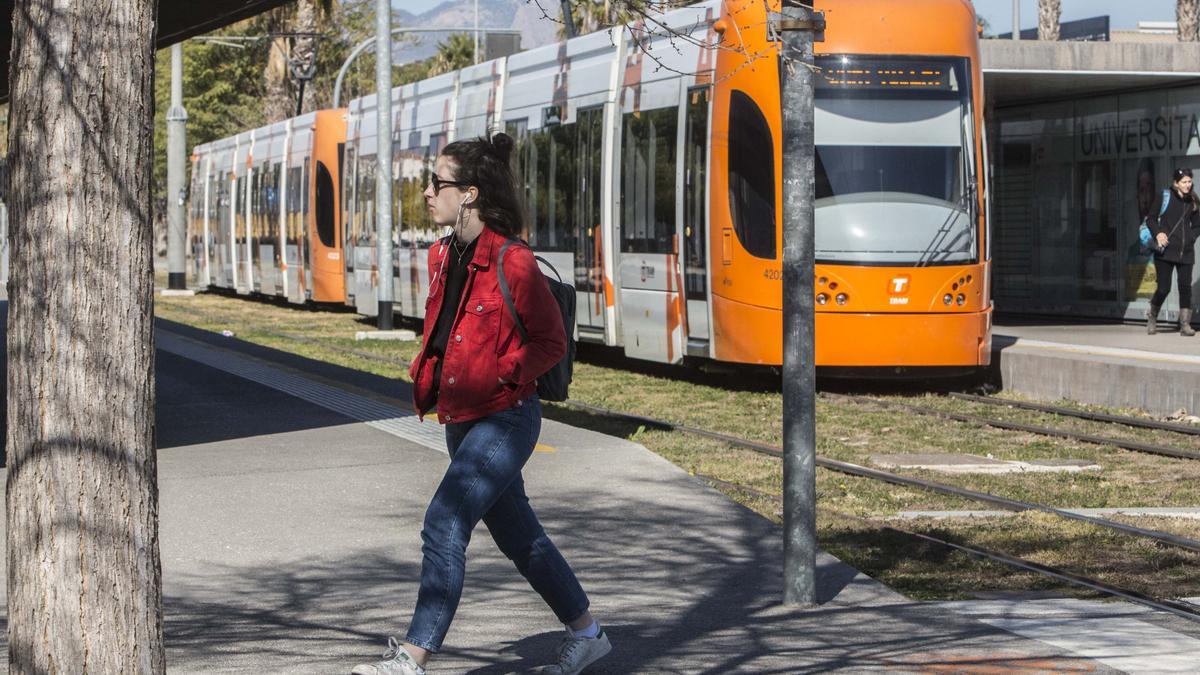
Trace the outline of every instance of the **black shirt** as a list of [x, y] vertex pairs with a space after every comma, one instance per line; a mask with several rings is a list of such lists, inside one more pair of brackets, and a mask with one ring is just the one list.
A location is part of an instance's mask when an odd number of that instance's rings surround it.
[[[1181, 198], [1173, 188], [1169, 190], [1169, 200], [1166, 209], [1159, 218], [1154, 233], [1164, 232], [1168, 237], [1168, 245], [1164, 250], [1155, 252], [1157, 257], [1163, 260], [1181, 264], [1193, 264], [1195, 259], [1194, 246], [1196, 235], [1200, 229], [1200, 213], [1198, 213], [1191, 194]], [[1155, 204], [1155, 214], [1161, 211], [1161, 197], [1159, 203]]]
[[445, 286], [441, 308], [430, 336], [430, 341], [427, 354], [439, 357], [434, 372], [435, 387], [441, 382], [441, 365], [469, 274], [469, 269], [474, 254], [477, 238], [463, 248], [456, 250], [454, 237], [451, 237], [446, 254], [443, 282]]

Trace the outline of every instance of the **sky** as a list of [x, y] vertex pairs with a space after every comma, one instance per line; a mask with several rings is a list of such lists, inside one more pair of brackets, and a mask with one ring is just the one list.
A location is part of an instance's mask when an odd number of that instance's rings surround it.
[[[1064, 21], [1106, 15], [1111, 16], [1111, 28], [1116, 29], [1136, 28], [1137, 21], [1174, 21], [1176, 0], [1138, 0], [1134, 2], [1127, 0], [1061, 0]], [[974, 0], [978, 14], [988, 19], [991, 33], [1001, 33], [1011, 31], [1012, 17], [1012, 0]], [[1019, 0], [1021, 5], [1021, 28], [1036, 27], [1036, 0]], [[413, 13], [420, 13], [441, 3], [445, 0], [406, 0], [399, 2], [394, 1], [396, 6], [401, 6]], [[463, 5], [471, 5], [473, 0], [460, 0]]]
[[[1066, 21], [1104, 15], [1111, 16], [1111, 29], [1134, 29], [1139, 21], [1174, 21], [1176, 0], [1138, 0], [1134, 3], [1127, 0], [1061, 0], [1062, 19]], [[1002, 33], [1010, 31], [1012, 26], [1012, 0], [973, 0], [978, 14], [988, 20], [990, 33]], [[1037, 22], [1036, 6], [1038, 0], [1020, 0], [1020, 21], [1022, 29], [1035, 27]]]

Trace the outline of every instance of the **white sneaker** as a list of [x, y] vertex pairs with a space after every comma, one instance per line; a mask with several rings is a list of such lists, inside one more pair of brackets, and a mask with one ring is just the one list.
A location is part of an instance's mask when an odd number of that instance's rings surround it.
[[568, 632], [558, 645], [558, 659], [556, 664], [545, 666], [540, 672], [546, 675], [576, 675], [611, 651], [611, 643], [602, 629], [595, 638], [577, 637]]
[[351, 675], [425, 675], [425, 670], [417, 664], [415, 660], [402, 647], [394, 637], [390, 637], [388, 650], [383, 654], [383, 660], [374, 664], [359, 664], [351, 671]]

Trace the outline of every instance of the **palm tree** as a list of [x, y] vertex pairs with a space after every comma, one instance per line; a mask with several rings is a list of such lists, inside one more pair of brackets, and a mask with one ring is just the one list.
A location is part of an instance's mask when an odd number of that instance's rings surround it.
[[1200, 0], [1177, 0], [1177, 17], [1178, 41], [1194, 42], [1200, 39], [1200, 6]]
[[[263, 71], [265, 95], [263, 103], [266, 123], [272, 123], [285, 119], [291, 115], [292, 109], [288, 87], [288, 46], [286, 38], [278, 37], [271, 41], [268, 48], [267, 63]], [[281, 8], [272, 11], [269, 15], [269, 29], [273, 32], [281, 31], [281, 27], [284, 26], [286, 9]]]
[[[295, 99], [288, 86], [291, 64], [298, 64], [302, 67], [316, 65], [316, 37], [296, 37], [290, 46], [287, 38], [279, 37], [272, 40], [264, 73], [266, 88], [265, 104], [267, 122], [274, 122], [295, 115]], [[290, 22], [286, 21], [290, 12], [285, 9], [276, 10], [271, 22], [272, 26], [282, 26], [290, 23], [290, 33], [316, 33], [318, 9], [323, 16], [328, 16], [332, 13], [335, 0], [298, 0]], [[312, 110], [314, 90], [310, 81], [303, 91], [302, 111]]]
[[[688, 0], [575, 0], [570, 2], [572, 19], [577, 35], [583, 35], [605, 29], [615, 25], [631, 23], [639, 16], [648, 12], [657, 12], [677, 6], [687, 4]], [[559, 39], [565, 39], [565, 25], [559, 27], [558, 35]]]
[[449, 36], [439, 44], [437, 53], [433, 60], [430, 75], [439, 75], [466, 67], [474, 63], [474, 41], [472, 36], [466, 33], [456, 33]]
[[1038, 40], [1057, 41], [1060, 37], [1061, 0], [1038, 0]]
[[[317, 6], [325, 17], [332, 13], [334, 0], [302, 0], [298, 0], [297, 9], [293, 30], [297, 33], [317, 33]], [[292, 61], [301, 65], [301, 68], [316, 68], [316, 37], [300, 37], [295, 40]], [[303, 99], [301, 103], [301, 111], [305, 112], [312, 109], [314, 89], [309, 81], [303, 91]]]

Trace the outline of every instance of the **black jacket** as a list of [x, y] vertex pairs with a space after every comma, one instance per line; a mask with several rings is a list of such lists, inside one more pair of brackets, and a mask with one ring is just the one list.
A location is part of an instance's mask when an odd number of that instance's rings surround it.
[[[1194, 246], [1200, 231], [1200, 215], [1190, 194], [1181, 199], [1173, 188], [1169, 190], [1170, 201], [1166, 209], [1151, 228], [1156, 238], [1159, 233], [1168, 234], [1168, 244], [1164, 250], [1154, 252], [1157, 258], [1167, 261], [1182, 264], [1194, 264], [1195, 260]], [[1153, 213], [1158, 214], [1161, 210], [1161, 195], [1153, 207]]]

